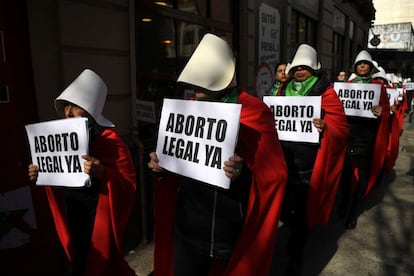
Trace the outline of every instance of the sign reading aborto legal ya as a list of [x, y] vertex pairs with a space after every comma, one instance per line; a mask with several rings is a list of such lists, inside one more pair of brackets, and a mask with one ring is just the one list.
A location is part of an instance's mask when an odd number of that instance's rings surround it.
[[38, 166], [39, 170], [38, 176], [36, 184], [41, 185], [75, 187], [82, 187], [89, 183], [89, 175], [83, 172], [83, 160], [80, 156], [88, 154], [88, 118], [75, 117], [77, 118], [70, 118], [30, 124], [25, 126], [31, 151], [32, 163]]
[[158, 137], [156, 151], [159, 161], [159, 165], [166, 170], [206, 183], [223, 188], [228, 189], [230, 185], [230, 180], [225, 174], [223, 168], [224, 162], [234, 155], [235, 148], [238, 137], [241, 107], [240, 104], [199, 101], [168, 99], [164, 99], [158, 133]]
[[352, 83], [334, 82], [334, 88], [343, 105], [345, 112], [346, 116], [352, 116], [370, 118], [376, 118], [374, 114], [372, 113], [371, 108], [379, 104], [380, 97], [381, 93], [381, 89], [382, 85], [373, 83]]
[[313, 118], [321, 118], [321, 96], [264, 96], [263, 99], [264, 103], [270, 108], [273, 113], [275, 122], [275, 128], [277, 132], [279, 140], [286, 141], [296, 142], [319, 143], [319, 138], [320, 136], [318, 131], [312, 122]]

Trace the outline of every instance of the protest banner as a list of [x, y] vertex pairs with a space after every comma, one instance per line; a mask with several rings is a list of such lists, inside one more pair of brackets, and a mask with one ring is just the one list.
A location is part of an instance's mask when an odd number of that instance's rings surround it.
[[405, 89], [408, 90], [414, 90], [414, 82], [406, 82], [404, 85]]
[[371, 118], [376, 118], [374, 114], [372, 113], [371, 108], [379, 104], [381, 92], [382, 84], [364, 83], [354, 83], [334, 82], [334, 89], [339, 97], [343, 105], [345, 112], [346, 116], [353, 116]]
[[289, 96], [285, 97], [279, 96], [265, 96], [263, 99], [264, 103], [272, 110], [275, 121], [275, 128], [278, 134], [279, 140], [285, 141], [319, 143], [319, 133], [312, 122], [312, 118], [321, 118], [321, 96]]
[[238, 136], [241, 105], [237, 104], [199, 101], [194, 101], [170, 99], [164, 99], [159, 127], [156, 151], [159, 161], [160, 166], [169, 171], [207, 183], [213, 185], [228, 189], [230, 184], [230, 179], [226, 176], [223, 169], [224, 163], [229, 157], [233, 156]]
[[25, 126], [31, 151], [32, 163], [38, 166], [39, 170], [38, 178], [36, 184], [41, 185], [76, 187], [81, 187], [89, 184], [89, 175], [83, 172], [83, 160], [80, 156], [88, 154], [88, 133], [87, 118], [77, 117], [38, 123]]
[[389, 102], [390, 106], [394, 105], [397, 100], [399, 95], [400, 95], [400, 93], [399, 89], [393, 88], [386, 88], [387, 95], [389, 99]]

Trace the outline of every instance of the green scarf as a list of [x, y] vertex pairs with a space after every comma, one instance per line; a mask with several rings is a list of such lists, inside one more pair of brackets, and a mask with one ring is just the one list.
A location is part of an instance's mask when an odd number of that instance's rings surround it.
[[281, 84], [280, 82], [275, 82], [271, 91], [271, 95], [274, 96], [276, 96], [278, 91]]
[[365, 76], [361, 76], [357, 75], [352, 81], [354, 83], [371, 83], [372, 79], [372, 76], [371, 75]]
[[[230, 92], [224, 92], [222, 97], [217, 99], [207, 99], [204, 101], [210, 101], [228, 103], [237, 103], [238, 99], [238, 89], [237, 87], [233, 87]], [[196, 98], [195, 100], [197, 101], [201, 101], [201, 100]]]
[[311, 89], [318, 80], [318, 77], [314, 76], [311, 76], [311, 77], [302, 82], [298, 82], [293, 79], [293, 80], [289, 82], [286, 88], [286, 96], [305, 96], [309, 93]]

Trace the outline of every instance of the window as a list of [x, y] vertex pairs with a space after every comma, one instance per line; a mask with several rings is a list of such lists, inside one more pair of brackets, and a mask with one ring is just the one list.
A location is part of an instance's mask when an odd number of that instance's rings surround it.
[[332, 68], [334, 72], [338, 72], [345, 69], [346, 71], [346, 68], [344, 68], [344, 47], [345, 41], [344, 36], [334, 32], [333, 36], [332, 49]]
[[292, 12], [292, 26], [293, 24], [292, 32], [293, 32], [291, 37], [292, 37], [294, 44], [298, 45], [302, 43], [306, 43], [311, 45], [315, 47], [316, 45], [316, 22], [310, 18], [294, 10]]
[[136, 2], [136, 31], [137, 99], [154, 102], [157, 115], [163, 98], [184, 98], [184, 88], [175, 85], [179, 73], [206, 32], [211, 32], [224, 37], [231, 43], [233, 36], [233, 20], [234, 0], [190, 0], [156, 1], [143, 0]]
[[195, 14], [203, 16], [207, 16], [207, 0], [177, 0], [177, 9], [180, 10], [185, 11], [189, 13]]
[[333, 32], [332, 51], [332, 69], [335, 73], [341, 70], [347, 70], [344, 67], [345, 53], [345, 49], [344, 44], [345, 46], [346, 28], [346, 15], [336, 8], [334, 11], [333, 25], [333, 29], [334, 33]]

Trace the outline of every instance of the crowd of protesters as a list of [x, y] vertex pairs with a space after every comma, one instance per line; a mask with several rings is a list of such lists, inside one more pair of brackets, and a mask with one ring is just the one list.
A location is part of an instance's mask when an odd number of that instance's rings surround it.
[[[178, 84], [194, 91], [193, 103], [211, 102], [223, 104], [239, 104], [241, 108], [234, 154], [223, 158], [222, 172], [230, 181], [230, 187], [226, 189], [164, 168], [158, 150], [150, 153], [148, 167], [153, 172], [154, 210], [154, 275], [269, 275], [279, 226], [283, 223], [289, 230], [287, 275], [303, 275], [304, 250], [310, 233], [316, 225], [328, 226], [334, 214], [345, 219], [345, 229], [355, 229], [365, 201], [374, 187], [381, 184], [382, 178], [392, 170], [398, 155], [403, 120], [408, 111], [408, 102], [405, 90], [391, 85], [384, 69], [372, 59], [368, 51], [360, 50], [349, 70], [341, 70], [334, 81], [329, 80], [314, 48], [307, 44], [300, 44], [291, 61], [275, 65], [275, 81], [267, 97], [289, 103], [298, 101], [306, 105], [308, 100], [318, 98], [321, 112], [309, 122], [318, 137], [317, 141], [297, 140], [279, 136], [274, 110], [263, 99], [253, 96], [238, 85], [236, 74], [236, 62], [231, 47], [225, 39], [210, 33], [204, 36], [177, 79]], [[46, 187], [48, 198], [56, 225], [56, 229], [69, 263], [68, 275], [132, 275], [133, 271], [122, 258], [120, 243], [137, 185], [130, 153], [113, 128], [113, 124], [101, 115], [106, 96], [106, 86], [101, 78], [91, 70], [86, 70], [55, 100], [55, 109], [65, 118], [81, 116], [89, 119], [90, 155], [84, 155], [84, 171], [91, 176], [91, 184], [79, 189]], [[350, 95], [346, 100], [338, 90], [353, 85], [361, 91], [374, 91], [373, 100], [365, 103], [368, 107], [363, 115], [350, 112], [343, 102], [357, 100]], [[31, 181], [37, 181], [39, 169], [32, 163], [28, 171]], [[338, 212], [334, 212], [334, 206], [339, 197]], [[390, 95], [393, 88], [398, 93]]]

